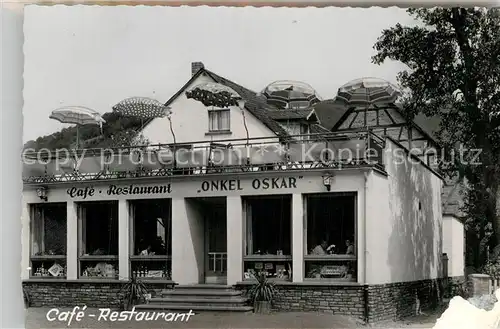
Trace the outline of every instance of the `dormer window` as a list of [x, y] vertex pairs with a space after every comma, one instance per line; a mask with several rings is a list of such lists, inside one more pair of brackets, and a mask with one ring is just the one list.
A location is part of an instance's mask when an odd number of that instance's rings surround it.
[[287, 124], [283, 124], [288, 133], [293, 136], [297, 136], [295, 137], [301, 140], [306, 140], [308, 136], [298, 136], [299, 135], [306, 135], [310, 134], [310, 125], [306, 123], [298, 122], [288, 122]]
[[208, 132], [211, 133], [219, 133], [230, 132], [230, 109], [210, 109], [208, 112], [208, 117], [209, 121]]
[[310, 106], [310, 102], [308, 101], [290, 101], [288, 105], [288, 108], [291, 109], [302, 109], [307, 108]]

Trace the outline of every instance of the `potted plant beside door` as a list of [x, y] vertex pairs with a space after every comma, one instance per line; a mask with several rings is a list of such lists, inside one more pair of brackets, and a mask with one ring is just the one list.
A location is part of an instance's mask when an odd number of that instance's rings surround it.
[[255, 274], [256, 284], [252, 286], [249, 292], [250, 297], [253, 304], [255, 313], [261, 313], [266, 314], [270, 313], [272, 304], [276, 294], [276, 289], [274, 283], [268, 280], [266, 271], [261, 271]]
[[128, 311], [132, 309], [136, 305], [143, 301], [147, 301], [146, 300], [149, 294], [148, 295], [148, 290], [146, 286], [143, 281], [139, 279], [136, 275], [133, 275], [127, 283], [122, 287], [120, 291], [123, 296], [123, 309]]

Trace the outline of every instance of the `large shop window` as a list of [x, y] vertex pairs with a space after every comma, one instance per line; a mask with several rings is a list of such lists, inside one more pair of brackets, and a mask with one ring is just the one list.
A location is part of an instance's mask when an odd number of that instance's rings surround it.
[[53, 278], [66, 277], [66, 257], [67, 235], [67, 210], [66, 203], [46, 203], [44, 204], [35, 204], [30, 206], [31, 218], [31, 276]]
[[171, 236], [171, 199], [158, 199], [156, 200], [134, 200], [129, 203], [130, 209], [129, 213], [131, 217], [132, 234], [130, 243], [131, 251], [130, 259], [131, 269], [131, 275], [152, 279], [158, 279], [171, 280], [171, 253], [172, 249]]
[[254, 279], [254, 274], [258, 272], [265, 271], [268, 277], [274, 280], [291, 280], [292, 271], [291, 236], [292, 235], [291, 224], [292, 218], [291, 213], [292, 195], [280, 195], [278, 196], [268, 196], [250, 197], [244, 199], [244, 209], [246, 221], [246, 241], [244, 261], [244, 279]]
[[79, 233], [80, 237], [79, 242], [79, 270], [81, 278], [118, 278], [118, 201], [108, 201], [102, 202], [83, 202], [78, 204]]
[[357, 281], [357, 264], [355, 234], [356, 230], [356, 193], [326, 194], [308, 195], [304, 196], [306, 224], [304, 235], [304, 245], [307, 249], [304, 257], [305, 263], [305, 278], [311, 280], [330, 280]]

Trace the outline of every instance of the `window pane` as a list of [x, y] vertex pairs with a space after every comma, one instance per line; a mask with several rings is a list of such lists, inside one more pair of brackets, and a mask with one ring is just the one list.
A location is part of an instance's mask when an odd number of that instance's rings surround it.
[[32, 209], [33, 218], [32, 219], [32, 254], [36, 256], [51, 255], [66, 255], [67, 235], [67, 209], [65, 203], [53, 203], [49, 204], [34, 205]]
[[246, 255], [291, 255], [291, 196], [276, 196], [254, 197], [246, 199], [247, 205], [247, 246]]
[[289, 122], [286, 126], [287, 131], [293, 136], [302, 134], [301, 133], [300, 128], [300, 124], [295, 122]]
[[109, 202], [86, 202], [80, 204], [80, 215], [82, 222], [82, 249], [81, 253], [84, 255], [118, 255], [118, 201], [111, 201]]
[[230, 111], [228, 110], [211, 110], [213, 111], [209, 111], [209, 131], [213, 131], [228, 130], [230, 129]]
[[289, 103], [289, 107], [292, 109], [300, 109], [309, 107], [310, 105], [309, 101], [292, 101]]
[[265, 272], [267, 278], [272, 279], [287, 281], [292, 279], [292, 261], [269, 261], [263, 260], [261, 261], [244, 261], [244, 280], [249, 280], [255, 279], [255, 275], [260, 272]]
[[217, 130], [218, 124], [218, 116], [216, 111], [210, 111], [209, 114], [209, 131], [213, 131]]
[[65, 259], [60, 259], [54, 260], [46, 259], [42, 260], [38, 259], [33, 259], [31, 262], [31, 276], [39, 277], [54, 278], [65, 278], [67, 269]]
[[317, 279], [344, 280], [353, 281], [357, 280], [357, 260], [347, 261], [337, 261], [334, 260], [330, 261], [305, 261], [305, 279]]
[[138, 277], [171, 280], [171, 262], [169, 258], [164, 260], [149, 260], [147, 261], [135, 260], [130, 264], [132, 264], [131, 269], [133, 275]]
[[221, 130], [230, 130], [230, 111], [228, 110], [223, 110], [225, 111], [220, 111], [221, 119], [220, 131]]
[[133, 255], [171, 255], [171, 199], [159, 199], [157, 200], [136, 200], [131, 202], [133, 213], [133, 222], [134, 236]]
[[80, 261], [80, 277], [87, 278], [103, 278], [114, 279], [119, 277], [118, 266], [118, 261], [105, 260], [97, 261], [88, 261]]
[[300, 126], [300, 131], [301, 129], [300, 133], [303, 134], [309, 134], [310, 132], [309, 125], [303, 124], [301, 125]]
[[338, 254], [355, 254], [355, 195], [318, 194], [305, 196], [307, 207], [307, 237], [307, 255], [313, 255]]

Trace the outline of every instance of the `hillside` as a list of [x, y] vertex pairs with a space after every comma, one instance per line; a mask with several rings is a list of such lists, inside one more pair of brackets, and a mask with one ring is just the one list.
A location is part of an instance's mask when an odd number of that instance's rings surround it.
[[[124, 117], [112, 112], [108, 112], [103, 115], [103, 119], [107, 122], [103, 126], [103, 132], [101, 133], [99, 126], [93, 125], [80, 126], [79, 130], [80, 140], [80, 147], [91, 148], [96, 148], [117, 147], [130, 145], [132, 139], [141, 127], [141, 120], [133, 117]], [[72, 126], [46, 136], [40, 137], [35, 140], [31, 140], [25, 143], [24, 148], [31, 148], [38, 150], [45, 148], [51, 150], [67, 148], [71, 148], [75, 146], [77, 133], [76, 126]]]

